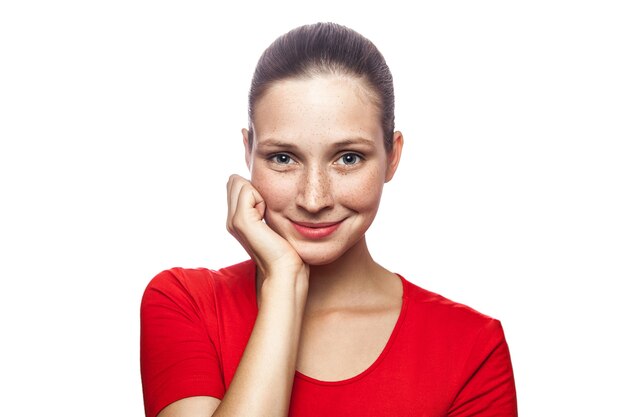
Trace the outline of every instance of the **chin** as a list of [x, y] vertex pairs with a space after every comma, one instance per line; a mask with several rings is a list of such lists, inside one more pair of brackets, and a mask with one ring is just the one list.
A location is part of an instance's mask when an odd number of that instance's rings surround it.
[[320, 266], [327, 265], [333, 262], [339, 258], [338, 256], [336, 257], [323, 256], [303, 254], [299, 253], [301, 258], [306, 265], [313, 266]]
[[330, 242], [326, 242], [324, 243], [320, 242], [312, 244], [292, 243], [296, 251], [304, 263], [311, 266], [321, 266], [331, 264], [343, 256], [350, 248], [334, 245]]

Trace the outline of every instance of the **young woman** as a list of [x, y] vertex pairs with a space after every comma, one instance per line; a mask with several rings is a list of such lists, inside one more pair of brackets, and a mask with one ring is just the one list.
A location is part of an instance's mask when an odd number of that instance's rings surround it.
[[500, 322], [420, 288], [377, 264], [368, 251], [365, 234], [375, 217], [385, 183], [393, 178], [401, 157], [404, 136], [394, 129], [394, 94], [391, 74], [381, 54], [371, 42], [348, 28], [329, 23], [301, 26], [278, 38], [261, 56], [252, 83], [249, 99], [249, 128], [242, 133], [251, 180], [234, 175], [228, 180], [228, 229], [247, 251], [252, 259], [220, 270], [174, 268], [157, 275], [148, 286], [142, 302], [141, 361], [146, 417], [239, 416], [517, 416], [514, 381], [509, 353]]

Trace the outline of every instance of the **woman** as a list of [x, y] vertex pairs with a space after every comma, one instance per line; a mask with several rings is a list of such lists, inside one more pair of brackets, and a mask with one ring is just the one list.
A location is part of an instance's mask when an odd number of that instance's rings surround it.
[[249, 128], [242, 131], [250, 182], [234, 174], [228, 181], [228, 229], [247, 251], [251, 260], [219, 270], [173, 268], [156, 276], [148, 286], [142, 302], [141, 358], [146, 417], [198, 416], [516, 416], [515, 386], [508, 349], [499, 321], [420, 288], [377, 264], [368, 251], [364, 234], [376, 216], [384, 184], [393, 178], [402, 154], [403, 135], [394, 129], [394, 98], [391, 74], [381, 54], [371, 42], [347, 28], [331, 23], [301, 26], [278, 38], [262, 55], [255, 71], [249, 97]]

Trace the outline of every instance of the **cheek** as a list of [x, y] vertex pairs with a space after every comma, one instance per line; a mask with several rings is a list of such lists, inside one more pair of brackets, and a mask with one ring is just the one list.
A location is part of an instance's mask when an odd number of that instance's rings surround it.
[[294, 187], [294, 180], [288, 178], [288, 175], [274, 173], [270, 171], [260, 170], [254, 170], [251, 174], [251, 183], [263, 197], [266, 204], [266, 208], [271, 211], [279, 211], [288, 206], [289, 202], [292, 201], [295, 194]]
[[384, 181], [384, 175], [382, 175], [376, 170], [369, 170], [353, 175], [348, 174], [338, 178], [334, 186], [336, 198], [340, 199], [342, 204], [357, 211], [362, 211], [377, 210], [381, 197]]

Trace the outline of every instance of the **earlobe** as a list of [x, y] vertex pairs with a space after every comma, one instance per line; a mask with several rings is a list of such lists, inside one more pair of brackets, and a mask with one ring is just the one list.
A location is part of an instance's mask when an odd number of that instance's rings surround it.
[[385, 182], [389, 182], [393, 177], [398, 167], [400, 160], [402, 152], [404, 142], [402, 133], [400, 131], [396, 131], [393, 135], [393, 145], [392, 149], [388, 153], [388, 161], [386, 174], [385, 178]]
[[251, 159], [250, 154], [249, 137], [249, 133], [247, 129], [243, 128], [241, 131], [242, 132], [245, 157], [246, 164], [249, 170], [250, 170]]

